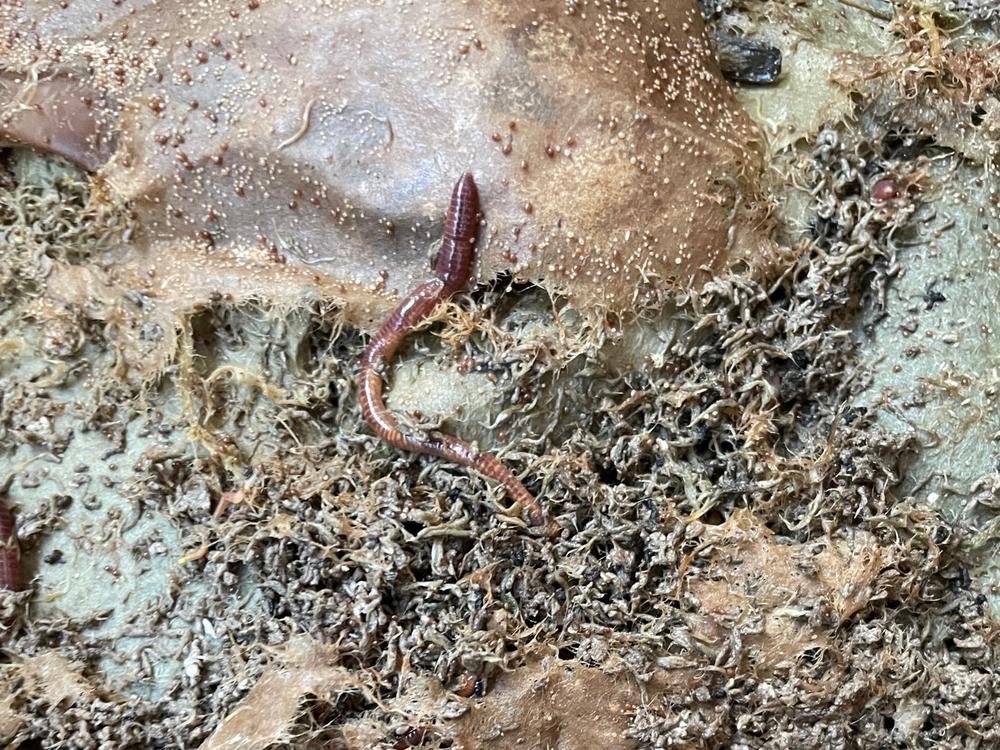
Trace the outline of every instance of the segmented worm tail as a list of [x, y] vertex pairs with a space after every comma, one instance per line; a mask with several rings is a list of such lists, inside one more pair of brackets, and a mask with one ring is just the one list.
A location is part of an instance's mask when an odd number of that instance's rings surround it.
[[13, 515], [5, 503], [0, 499], [0, 589], [15, 590], [20, 589], [20, 554]]

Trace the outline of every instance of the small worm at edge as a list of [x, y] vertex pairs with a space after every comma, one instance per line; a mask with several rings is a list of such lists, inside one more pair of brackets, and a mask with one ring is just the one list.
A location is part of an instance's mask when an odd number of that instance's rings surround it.
[[466, 172], [455, 184], [444, 226], [443, 241], [433, 269], [436, 277], [420, 284], [404, 297], [371, 340], [362, 357], [359, 384], [359, 400], [363, 416], [378, 436], [396, 448], [442, 457], [471, 468], [503, 485], [509, 495], [526, 509], [532, 526], [545, 524], [545, 516], [537, 500], [514, 474], [492, 455], [478, 451], [461, 439], [441, 434], [428, 438], [405, 432], [383, 402], [383, 377], [391, 365], [406, 336], [440, 304], [465, 287], [471, 275], [479, 224], [479, 192], [471, 174]]
[[10, 510], [4, 502], [0, 499], [0, 589], [16, 591], [20, 589], [20, 555], [13, 516]]

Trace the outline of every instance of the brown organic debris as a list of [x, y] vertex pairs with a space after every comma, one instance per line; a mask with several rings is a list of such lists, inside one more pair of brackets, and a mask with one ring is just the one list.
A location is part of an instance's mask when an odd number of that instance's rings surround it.
[[94, 698], [95, 690], [81, 675], [78, 668], [57, 653], [50, 651], [26, 659], [20, 663], [4, 665], [4, 673], [0, 679], [0, 692], [4, 696], [0, 704], [0, 740], [8, 740], [24, 725], [24, 718], [14, 706], [22, 702], [25, 695], [30, 695], [41, 701], [52, 711], [58, 711], [79, 703], [86, 703]]
[[773, 674], [776, 669], [791, 669], [808, 649], [825, 650], [834, 648], [833, 634], [838, 626], [867, 605], [874, 593], [872, 585], [887, 562], [884, 558], [890, 554], [873, 536], [855, 532], [847, 538], [807, 545], [780, 543], [769, 529], [747, 511], [738, 511], [719, 527], [711, 527], [698, 549], [712, 575], [702, 576], [683, 584], [699, 605], [689, 622], [705, 641], [721, 645], [734, 631], [744, 630], [741, 647], [747, 650], [745, 666], [760, 674]]
[[[463, 171], [472, 171], [480, 185], [486, 218], [477, 276], [484, 281], [506, 272], [565, 294], [583, 311], [635, 309], [692, 280], [702, 282], [737, 258], [766, 267], [771, 251], [761, 232], [756, 181], [761, 166], [756, 131], [718, 72], [694, 1], [655, 3], [630, 8], [561, 2], [469, 4], [451, 0], [396, 5], [343, 0], [333, 3], [263, 3], [253, 9], [221, 0], [117, 5], [78, 0], [64, 7], [29, 0], [4, 7], [8, 32], [0, 42], [6, 100], [0, 99], [0, 139], [43, 147], [89, 167], [104, 162], [99, 172], [117, 197], [133, 201], [143, 230], [125, 256], [162, 278], [160, 289], [178, 305], [204, 299], [208, 288], [243, 299], [256, 295], [298, 300], [305, 293], [343, 301], [351, 319], [368, 328], [427, 271], [427, 261], [450, 185]], [[206, 264], [191, 264], [185, 244], [193, 239], [205, 246]], [[243, 267], [242, 284], [212, 273], [219, 264]], [[267, 279], [288, 276], [288, 294]], [[323, 278], [312, 288], [295, 276]]]
[[468, 750], [485, 750], [518, 747], [557, 750], [576, 750], [584, 748], [611, 748], [627, 750], [637, 747], [637, 743], [625, 737], [631, 715], [643, 698], [641, 690], [627, 678], [612, 676], [593, 668], [566, 663], [554, 658], [546, 657], [500, 677], [488, 696], [457, 721], [450, 730], [458, 747]]
[[289, 737], [290, 729], [298, 715], [303, 698], [308, 694], [334, 703], [339, 696], [359, 690], [361, 686], [357, 678], [347, 670], [334, 664], [337, 652], [306, 637], [299, 637], [288, 642], [277, 655], [277, 663], [267, 667], [244, 699], [222, 721], [214, 733], [200, 746], [200, 750], [264, 750]]
[[[494, 511], [498, 498], [482, 480], [440, 462], [387, 450], [362, 428], [354, 392], [363, 338], [332, 306], [313, 304], [308, 285], [332, 283], [275, 256], [265, 272], [236, 240], [174, 242], [137, 252], [127, 208], [117, 214], [105, 183], [16, 151], [0, 165], [0, 204], [7, 243], [0, 255], [0, 458], [6, 502], [15, 508], [31, 589], [0, 599], [6, 695], [0, 716], [8, 746], [138, 750], [238, 745], [283, 750], [478, 747], [739, 748], [743, 750], [1000, 746], [1000, 643], [988, 600], [970, 571], [963, 525], [900, 494], [918, 436], [887, 429], [862, 399], [867, 364], [859, 358], [858, 308], [880, 309], [907, 252], [931, 250], [938, 223], [913, 218], [927, 196], [929, 149], [901, 150], [889, 139], [831, 125], [792, 160], [806, 213], [789, 269], [767, 280], [728, 273], [673, 296], [654, 324], [614, 340], [612, 326], [599, 333], [624, 350], [616, 367], [581, 349], [543, 293], [487, 284], [439, 314], [448, 324], [442, 342], [415, 337], [426, 358], [487, 380], [501, 409], [484, 431], [498, 435], [507, 462], [532, 480], [562, 532], [543, 540]], [[561, 3], [568, 18], [517, 26], [518, 38], [442, 24], [428, 43], [457, 55], [447, 75], [471, 73], [477, 56], [500, 38], [517, 49], [537, 36], [627, 4]], [[217, 58], [243, 49], [265, 59], [254, 37], [198, 40], [206, 27], [190, 26], [191, 43], [158, 37], [150, 48], [192, 59], [190, 88], [205, 86]], [[301, 111], [282, 112], [268, 147], [284, 161], [312, 143], [325, 114], [321, 96], [291, 87]], [[104, 64], [136, 41], [91, 45], [92, 73], [117, 98], [145, 84], [149, 69]], [[497, 160], [507, 148], [529, 185], [538, 164], [522, 170], [516, 149], [532, 121], [503, 119], [485, 137]], [[139, 101], [143, 109], [179, 129], [178, 102], [196, 119], [221, 99]], [[148, 5], [107, 3], [105, 20], [119, 30], [133, 17], [156, 24]], [[205, 165], [178, 163], [163, 179], [191, 186]], [[267, 1], [227, 4], [235, 20], [272, 12]], [[995, 476], [972, 499], [981, 513], [998, 505]], [[90, 2], [69, 2], [61, 14], [95, 25]], [[963, 380], [947, 372], [926, 386], [961, 394]], [[96, 573], [94, 589], [63, 588], [70, 575]], [[188, 11], [211, 22], [220, 7], [209, 1]], [[514, 70], [510, 79], [544, 85], [542, 75]], [[393, 120], [392, 150], [412, 140]], [[546, 211], [543, 195], [532, 203], [529, 224]], [[977, 544], [992, 544], [996, 524], [981, 529]], [[576, 157], [552, 150], [560, 170]], [[634, 61], [635, 50], [623, 43], [617, 59]], [[160, 90], [188, 85], [180, 72]], [[90, 601], [119, 591], [113, 607]]]

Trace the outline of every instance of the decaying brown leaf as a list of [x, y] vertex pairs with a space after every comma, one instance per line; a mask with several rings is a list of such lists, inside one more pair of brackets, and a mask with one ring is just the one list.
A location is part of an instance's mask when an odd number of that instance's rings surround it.
[[[119, 260], [151, 275], [151, 293], [183, 306], [204, 298], [206, 288], [241, 298], [264, 295], [299, 301], [305, 293], [339, 299], [355, 322], [368, 327], [427, 270], [451, 182], [470, 169], [480, 185], [485, 215], [478, 274], [484, 280], [506, 271], [564, 293], [583, 310], [627, 310], [653, 302], [660, 291], [706, 278], [738, 258], [756, 267], [770, 260], [755, 204], [759, 136], [717, 71], [694, 0], [645, 3], [633, 8], [552, 0], [530, 3], [464, 3], [448, 0], [402, 5], [343, 0], [331, 3], [144, 2], [113, 5], [86, 0], [60, 6], [29, 0], [3, 9], [8, 32], [0, 43], [5, 69], [0, 104], [0, 139], [43, 147], [98, 170], [115, 195], [134, 201], [142, 232]], [[203, 263], [193, 259], [187, 241], [202, 244]], [[214, 275], [218, 268], [238, 267], [239, 273]]]
[[685, 584], [701, 605], [691, 620], [694, 629], [709, 640], [723, 641], [735, 630], [751, 630], [741, 639], [752, 664], [759, 673], [771, 674], [775, 669], [791, 667], [806, 649], [829, 647], [833, 630], [868, 603], [873, 594], [872, 585], [883, 566], [885, 551], [871, 535], [855, 531], [850, 538], [809, 545], [783, 543], [749, 511], [737, 510], [723, 525], [712, 528], [701, 548], [713, 547], [708, 553], [709, 570], [722, 575], [693, 578]]
[[359, 681], [347, 670], [332, 663], [330, 659], [335, 650], [304, 636], [290, 641], [280, 652], [280, 663], [273, 665], [264, 672], [246, 697], [219, 725], [213, 734], [200, 746], [202, 750], [262, 750], [287, 738], [290, 727], [297, 717], [302, 699], [307, 693], [333, 702], [340, 695], [360, 689]]
[[550, 658], [546, 658], [500, 677], [487, 699], [459, 719], [454, 726], [456, 744], [466, 750], [481, 750], [520, 747], [528, 749], [579, 750], [586, 748], [612, 748], [627, 750], [638, 745], [625, 737], [630, 711], [641, 698], [641, 690], [626, 678], [611, 676], [599, 670]]
[[94, 689], [68, 660], [51, 650], [26, 659], [15, 666], [9, 665], [4, 668], [6, 673], [0, 681], [0, 691], [6, 694], [0, 700], [0, 740], [9, 739], [23, 724], [23, 718], [14, 708], [15, 692], [39, 697], [54, 711], [80, 701], [93, 699]]

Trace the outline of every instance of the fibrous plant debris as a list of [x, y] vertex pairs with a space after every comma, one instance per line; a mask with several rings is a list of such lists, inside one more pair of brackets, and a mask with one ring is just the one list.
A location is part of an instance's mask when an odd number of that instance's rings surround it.
[[974, 21], [987, 22], [994, 24], [1000, 23], [1000, 7], [990, 0], [948, 0], [947, 8], [960, 14], [961, 17]]
[[899, 40], [887, 54], [876, 57], [863, 56], [846, 61], [832, 78], [849, 91], [865, 93], [867, 117], [881, 126], [888, 122], [899, 131], [905, 129], [914, 138], [932, 140], [939, 147], [946, 147], [971, 160], [982, 162], [993, 158], [1000, 135], [1000, 57], [997, 45], [970, 45], [950, 36], [939, 25], [939, 16], [914, 6], [894, 17], [891, 27]]
[[[814, 226], [793, 267], [768, 286], [743, 277], [722, 278], [674, 302], [686, 328], [663, 363], [609, 378], [569, 369], [551, 392], [553, 359], [542, 359], [507, 344], [517, 315], [496, 314], [453, 342], [466, 357], [507, 373], [506, 392], [542, 395], [537, 408], [553, 411], [564, 439], [552, 445], [517, 425], [533, 415], [512, 413], [502, 423], [511, 445], [506, 461], [526, 468], [563, 533], [552, 542], [494, 511], [485, 483], [449, 466], [387, 450], [360, 428], [352, 378], [363, 340], [321, 307], [280, 315], [220, 300], [184, 323], [176, 369], [164, 393], [118, 386], [112, 400], [180, 398], [182, 407], [133, 468], [130, 498], [141, 514], [164, 515], [180, 528], [190, 562], [174, 568], [171, 592], [135, 621], [154, 632], [176, 622], [194, 623], [161, 699], [144, 696], [137, 684], [106, 685], [94, 666], [110, 645], [93, 622], [34, 618], [22, 597], [6, 639], [4, 723], [15, 747], [216, 747], [279, 679], [295, 710], [278, 712], [260, 747], [403, 747], [419, 738], [425, 747], [498, 747], [496, 731], [523, 738], [527, 747], [580, 747], [579, 726], [555, 715], [540, 726], [524, 704], [538, 679], [557, 688], [550, 711], [566, 710], [593, 680], [621, 685], [621, 695], [592, 709], [618, 712], [605, 728], [626, 748], [676, 746], [829, 748], [853, 741], [917, 748], [966, 736], [995, 743], [993, 625], [963, 570], [956, 531], [937, 515], [894, 496], [909, 441], [877, 429], [872, 413], [844, 405], [861, 382], [848, 325], [862, 292], [875, 305], [894, 269], [894, 238], [906, 236], [914, 192], [888, 203], [871, 199], [871, 185], [885, 170], [904, 184], [919, 165], [880, 154], [878, 144], [848, 141], [833, 129], [823, 132], [803, 170], [815, 199]], [[33, 430], [41, 446], [59, 430], [49, 383], [3, 383], [4, 451], [15, 451], [12, 431]], [[20, 504], [29, 474], [20, 471], [9, 488], [29, 548], [55, 529], [56, 515]], [[79, 689], [53, 705], [28, 674], [54, 653]], [[115, 331], [82, 325], [91, 376], [112, 383], [115, 359], [92, 356], [115, 341]], [[323, 655], [309, 679], [293, 648]], [[78, 348], [57, 354], [72, 370], [83, 356]], [[160, 666], [139, 661], [136, 671], [154, 679]], [[496, 289], [476, 293], [485, 305]]]
[[[511, 466], [524, 473], [563, 531], [550, 541], [494, 509], [503, 499], [477, 478], [444, 463], [388, 450], [362, 428], [353, 389], [363, 338], [334, 309], [312, 304], [292, 310], [220, 297], [179, 319], [168, 363], [157, 381], [128, 379], [134, 356], [124, 347], [143, 304], [108, 325], [108, 305], [98, 293], [68, 294], [52, 271], [107, 279], [110, 236], [95, 237], [67, 256], [63, 229], [37, 233], [36, 252], [0, 256], [10, 294], [0, 330], [0, 451], [36, 591], [66, 563], [31, 556], [71, 512], [93, 503], [89, 532], [63, 544], [68, 555], [117, 534], [108, 581], [131, 560], [150, 565], [131, 585], [167, 565], [172, 579], [118, 631], [101, 630], [105, 611], [78, 616], [45, 613], [34, 591], [0, 594], [3, 652], [0, 724], [11, 747], [214, 748], [234, 737], [268, 748], [502, 747], [506, 737], [526, 747], [570, 749], [597, 742], [620, 748], [990, 747], [1000, 744], [996, 625], [968, 572], [962, 527], [896, 492], [917, 439], [880, 429], [876, 411], [853, 405], [866, 375], [851, 327], [860, 306], [879, 307], [899, 266], [897, 248], [921, 240], [912, 212], [926, 174], [921, 152], [831, 126], [805, 152], [793, 175], [810, 195], [811, 218], [791, 267], [768, 281], [730, 274], [671, 300], [678, 333], [671, 346], [640, 368], [605, 367], [598, 352], [581, 367], [564, 339], [519, 339], [532, 320], [518, 307], [531, 294], [505, 283], [478, 291], [446, 313], [441, 345], [426, 335], [417, 344], [435, 365], [451, 358], [494, 378], [510, 407], [491, 424]], [[50, 491], [58, 461], [94, 433], [108, 452], [91, 466], [72, 467], [64, 487]], [[129, 480], [94, 494], [84, 477], [127, 458]], [[36, 188], [47, 203], [81, 195], [79, 176]], [[0, 187], [0, 201], [15, 206], [27, 180], [12, 173]], [[129, 518], [116, 518], [98, 504], [113, 493], [128, 497]], [[166, 519], [181, 538], [176, 555], [164, 531], [140, 523]], [[126, 676], [109, 673], [109, 652], [127, 666]], [[71, 391], [82, 380], [101, 386], [97, 395]], [[257, 734], [243, 721], [266, 710]], [[983, 483], [983, 501], [992, 502], [994, 486]]]
[[357, 690], [358, 680], [348, 670], [330, 662], [336, 660], [336, 650], [330, 647], [322, 647], [307, 638], [291, 639], [274, 664], [265, 670], [237, 709], [228, 716], [202, 745], [202, 750], [224, 750], [235, 747], [244, 750], [265, 750], [288, 737], [288, 726], [299, 716], [300, 704], [304, 696], [310, 695], [321, 701], [335, 703], [340, 697]]

